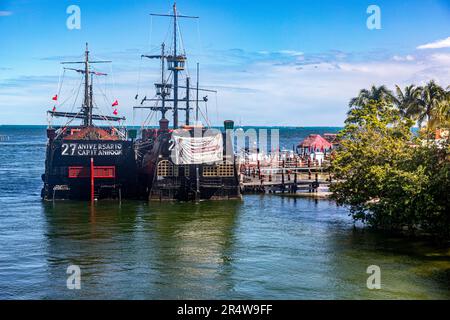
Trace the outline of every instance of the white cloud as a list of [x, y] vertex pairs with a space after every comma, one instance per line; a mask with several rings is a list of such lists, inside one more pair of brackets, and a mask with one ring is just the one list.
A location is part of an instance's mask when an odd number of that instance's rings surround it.
[[434, 49], [449, 48], [450, 46], [450, 37], [447, 38], [426, 44], [418, 46], [417, 49]]
[[[206, 60], [201, 75], [201, 86], [213, 89], [218, 89], [217, 104], [214, 95], [210, 95], [208, 105], [209, 115], [213, 124], [220, 125], [223, 119], [229, 118], [246, 125], [256, 125], [327, 126], [342, 125], [348, 110], [348, 101], [358, 93], [360, 89], [375, 85], [386, 85], [392, 89], [396, 83], [402, 87], [411, 84], [421, 85], [432, 79], [446, 87], [450, 82], [450, 53], [441, 53], [424, 51], [398, 56], [345, 53], [333, 53], [305, 54], [303, 61], [299, 61], [298, 57], [276, 54], [269, 52], [253, 60], [245, 58], [254, 54], [244, 51], [240, 53], [233, 52], [223, 54], [233, 57], [228, 65], [217, 64], [205, 55], [202, 60]], [[57, 87], [57, 72], [50, 78], [38, 79], [30, 78], [17, 78], [0, 84], [0, 119], [38, 124], [45, 122], [45, 112], [52, 105], [50, 100]], [[152, 97], [154, 93], [152, 84], [159, 76], [156, 64], [142, 68], [140, 83], [140, 95], [138, 101], [134, 99], [138, 85], [138, 63], [131, 64], [123, 57], [114, 64], [115, 86], [108, 86], [107, 96], [111, 99], [118, 99], [120, 103], [119, 114], [126, 116], [128, 124], [139, 124], [146, 113], [138, 110], [133, 118], [132, 106], [137, 104], [143, 96]], [[17, 119], [7, 113], [12, 105], [14, 109], [27, 107], [27, 113]], [[98, 91], [98, 103], [103, 105], [104, 112], [112, 112], [109, 104], [105, 102]], [[68, 83], [64, 88], [71, 90], [72, 86]]]
[[436, 63], [444, 65], [450, 65], [450, 54], [440, 53], [436, 53], [431, 56], [431, 59], [435, 61]]
[[284, 55], [293, 56], [303, 56], [304, 54], [303, 52], [292, 50], [281, 50], [277, 52]]
[[410, 55], [402, 56], [395, 55], [392, 59], [396, 61], [413, 61], [415, 60], [414, 56]]
[[5, 16], [9, 16], [13, 14], [11, 11], [0, 11], [0, 17]]

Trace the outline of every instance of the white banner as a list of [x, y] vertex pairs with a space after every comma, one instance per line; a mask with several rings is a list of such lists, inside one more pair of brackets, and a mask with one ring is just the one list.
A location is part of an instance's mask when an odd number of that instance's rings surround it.
[[187, 137], [184, 135], [179, 135], [174, 132], [172, 136], [174, 143], [171, 157], [173, 162], [178, 165], [189, 164], [196, 164], [220, 162], [223, 160], [223, 144], [222, 133], [201, 137]]

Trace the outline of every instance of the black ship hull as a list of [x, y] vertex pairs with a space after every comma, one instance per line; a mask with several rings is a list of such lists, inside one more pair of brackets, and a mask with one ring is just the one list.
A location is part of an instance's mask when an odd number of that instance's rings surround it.
[[[106, 199], [137, 198], [137, 177], [135, 156], [133, 142], [127, 141], [83, 140], [50, 140], [47, 146], [45, 172], [42, 176], [44, 184], [41, 195], [44, 200], [68, 199], [73, 200]], [[90, 187], [93, 181], [93, 189]]]
[[[152, 145], [151, 149], [143, 152], [145, 154], [140, 165], [140, 177], [142, 182], [147, 184], [147, 192], [149, 201], [186, 201], [219, 200], [241, 199], [240, 185], [237, 165], [235, 161], [234, 155], [223, 154], [222, 161], [213, 163], [176, 164], [173, 160], [172, 147], [173, 141], [171, 132], [155, 130], [153, 138], [143, 145]], [[230, 140], [225, 133], [223, 134], [224, 147]]]
[[211, 172], [214, 166], [198, 165], [187, 165], [183, 167], [173, 165], [175, 173], [177, 171], [176, 176], [159, 176], [157, 175], [150, 190], [149, 201], [190, 201], [213, 200], [220, 200], [241, 199], [239, 183], [235, 175], [224, 177], [217, 175], [213, 177], [207, 177], [203, 175], [205, 171]]
[[[56, 129], [51, 126], [47, 129], [47, 136], [48, 140], [46, 153], [45, 172], [42, 176], [44, 184], [41, 193], [43, 199], [48, 200], [63, 199], [80, 200], [110, 198], [131, 198], [136, 197], [136, 161], [133, 140], [135, 136], [135, 130], [128, 131], [120, 125], [120, 121], [125, 121], [125, 117], [117, 117], [117, 109], [113, 111], [114, 116], [93, 113], [95, 103], [93, 90], [94, 76], [104, 76], [108, 74], [91, 70], [91, 64], [107, 63], [111, 61], [90, 61], [87, 42], [84, 61], [63, 62], [63, 64], [82, 64], [84, 68], [63, 68], [83, 75], [84, 85], [84, 98], [79, 112], [68, 112], [56, 111], [58, 94], [51, 99], [56, 102], [52, 110], [47, 112], [49, 116], [67, 118], [71, 119], [63, 126]], [[119, 126], [113, 125], [106, 127], [95, 126], [93, 120], [119, 124]], [[82, 123], [78, 126], [68, 126], [74, 119], [80, 119]], [[117, 100], [110, 106], [117, 107], [119, 102]], [[62, 107], [64, 102], [57, 106]]]

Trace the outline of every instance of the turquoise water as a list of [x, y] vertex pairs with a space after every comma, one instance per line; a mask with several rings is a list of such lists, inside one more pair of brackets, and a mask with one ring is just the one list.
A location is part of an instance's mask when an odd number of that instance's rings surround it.
[[[6, 137], [0, 144], [0, 299], [85, 299], [98, 298], [121, 299], [219, 299], [422, 299], [450, 299], [450, 253], [448, 248], [439, 248], [427, 242], [391, 236], [387, 234], [354, 227], [346, 209], [338, 207], [331, 201], [274, 196], [248, 195], [242, 201], [160, 204], [124, 200], [121, 206], [115, 202], [99, 202], [93, 207], [83, 202], [58, 202], [54, 204], [43, 202], [39, 198], [45, 151], [45, 128], [0, 127], [0, 136]], [[366, 270], [371, 264], [381, 267], [381, 290], [369, 290], [366, 285], [367, 275]], [[66, 270], [69, 265], [78, 265], [81, 270], [81, 290], [68, 290]], [[318, 128], [291, 129], [282, 133], [281, 141], [287, 146], [309, 132], [317, 132]]]

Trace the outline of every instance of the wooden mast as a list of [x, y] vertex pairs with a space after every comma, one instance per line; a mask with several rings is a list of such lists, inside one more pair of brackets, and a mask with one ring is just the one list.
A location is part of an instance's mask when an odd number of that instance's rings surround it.
[[173, 38], [173, 64], [174, 80], [173, 78], [174, 83], [174, 87], [173, 110], [173, 125], [174, 129], [178, 129], [178, 72], [177, 45], [177, 18], [176, 3], [174, 3], [173, 8], [173, 20], [174, 24], [173, 29], [174, 27]]
[[61, 62], [61, 64], [84, 64], [84, 69], [70, 68], [64, 68], [65, 70], [69, 70], [77, 72], [83, 74], [84, 78], [84, 100], [81, 107], [82, 111], [78, 113], [72, 112], [65, 112], [47, 111], [51, 116], [58, 117], [64, 117], [71, 118], [82, 119], [83, 126], [93, 126], [93, 120], [110, 121], [116, 121], [125, 120], [125, 117], [106, 116], [93, 114], [93, 76], [106, 76], [106, 73], [96, 72], [90, 70], [90, 65], [100, 63], [111, 63], [111, 61], [90, 61], [89, 56], [88, 43], [86, 43], [85, 56], [84, 61], [65, 62]]
[[84, 101], [84, 110], [85, 118], [83, 121], [83, 125], [86, 126], [91, 126], [92, 124], [92, 105], [90, 99], [92, 96], [90, 92], [89, 77], [89, 56], [88, 43], [86, 43], [85, 58], [84, 65], [85, 63], [85, 70], [84, 74], [85, 80]]

